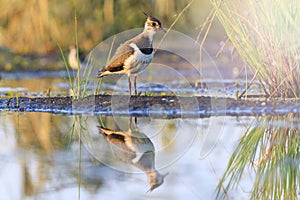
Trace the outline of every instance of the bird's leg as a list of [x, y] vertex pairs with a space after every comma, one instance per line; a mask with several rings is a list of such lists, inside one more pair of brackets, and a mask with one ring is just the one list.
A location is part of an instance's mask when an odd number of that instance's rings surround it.
[[[129, 123], [128, 125], [130, 129], [133, 128], [137, 131], [138, 130], [137, 123], [137, 117], [135, 116], [131, 116], [130, 114]], [[132, 118], [134, 118], [134, 122], [133, 119]]]
[[132, 116], [130, 114], [128, 126], [130, 130], [131, 129], [132, 123]]
[[131, 86], [130, 75], [128, 75], [128, 82], [129, 94], [131, 97]]
[[134, 78], [134, 95], [137, 95], [137, 90], [136, 85], [137, 75], [135, 73]]
[[134, 120], [134, 126], [137, 131], [137, 117], [135, 115]]

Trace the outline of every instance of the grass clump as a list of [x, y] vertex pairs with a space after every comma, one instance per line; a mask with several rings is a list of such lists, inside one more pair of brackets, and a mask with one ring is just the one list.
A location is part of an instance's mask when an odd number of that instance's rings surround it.
[[[89, 95], [90, 95], [89, 90], [92, 83], [91, 81], [92, 65], [94, 65], [92, 57], [92, 52], [90, 52], [86, 58], [84, 63], [81, 63], [79, 59], [79, 49], [78, 44], [79, 46], [78, 37], [78, 24], [76, 12], [75, 11], [74, 23], [75, 41], [76, 53], [76, 57], [78, 64], [78, 69], [74, 72], [74, 71], [68, 62], [66, 58], [60, 45], [58, 43], [58, 45], [60, 52], [62, 58], [68, 75], [68, 79], [71, 95], [72, 95], [74, 99], [81, 99]], [[94, 94], [96, 94], [100, 92], [100, 87], [98, 81], [98, 85], [94, 92]], [[72, 71], [76, 74], [73, 78], [72, 73]]]
[[240, 141], [237, 147], [231, 157], [229, 163], [225, 172], [219, 183], [217, 195], [219, 198], [223, 198], [229, 190], [237, 186], [239, 182], [242, 178], [249, 165], [251, 170], [255, 172], [254, 181], [251, 193], [251, 199], [299, 199], [300, 177], [300, 153], [299, 149], [300, 139], [300, 133], [298, 125], [293, 119], [299, 119], [299, 115], [296, 116], [292, 114], [287, 116], [280, 116], [264, 117], [259, 120], [260, 125], [264, 125], [252, 129], [248, 129]]
[[265, 0], [261, 1], [253, 0], [242, 1], [236, 0], [227, 0], [223, 1], [217, 0], [211, 0], [218, 17], [226, 31], [229, 38], [244, 61], [257, 77], [264, 91], [269, 98], [275, 97], [294, 98], [299, 98], [300, 94], [300, 64], [299, 60], [300, 52], [300, 29], [299, 25], [300, 19], [300, 1], [294, 0], [289, 1], [285, 0]]

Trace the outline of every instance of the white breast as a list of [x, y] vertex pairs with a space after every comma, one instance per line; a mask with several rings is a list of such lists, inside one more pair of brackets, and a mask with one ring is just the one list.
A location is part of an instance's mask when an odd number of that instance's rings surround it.
[[129, 57], [124, 64], [124, 67], [128, 69], [129, 69], [130, 73], [137, 73], [143, 70], [149, 65], [153, 58], [154, 52], [153, 52], [150, 54], [143, 54], [137, 46], [136, 44], [132, 43], [130, 45], [134, 50], [134, 54]]

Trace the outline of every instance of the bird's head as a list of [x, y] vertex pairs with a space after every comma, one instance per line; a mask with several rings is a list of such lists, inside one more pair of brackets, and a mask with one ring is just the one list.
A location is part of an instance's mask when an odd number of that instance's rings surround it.
[[147, 191], [149, 192], [153, 191], [156, 188], [163, 184], [164, 180], [164, 179], [168, 174], [169, 173], [163, 174], [161, 174], [157, 171], [155, 170], [148, 173], [148, 181], [150, 185], [150, 189]]
[[159, 20], [151, 15], [144, 13], [147, 17], [147, 19], [145, 23], [144, 30], [145, 31], [146, 31], [151, 34], [155, 34], [157, 31], [162, 30], [163, 30], [161, 23]]

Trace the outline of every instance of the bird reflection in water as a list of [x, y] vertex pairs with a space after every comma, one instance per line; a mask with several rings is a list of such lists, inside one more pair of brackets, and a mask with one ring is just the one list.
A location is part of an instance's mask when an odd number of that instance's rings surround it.
[[116, 131], [112, 130], [99, 126], [99, 132], [105, 137], [107, 141], [111, 144], [115, 154], [121, 161], [131, 164], [143, 171], [147, 175], [148, 181], [150, 185], [150, 189], [147, 191], [152, 191], [156, 188], [163, 184], [165, 176], [168, 174], [162, 174], [156, 170], [155, 165], [155, 149], [153, 144], [151, 140], [143, 133], [138, 131], [137, 128], [129, 128], [129, 130], [125, 132], [123, 131]]

